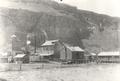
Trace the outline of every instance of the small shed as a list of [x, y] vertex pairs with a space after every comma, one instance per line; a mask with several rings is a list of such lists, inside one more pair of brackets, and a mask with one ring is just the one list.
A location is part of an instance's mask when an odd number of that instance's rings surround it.
[[29, 58], [28, 55], [24, 54], [18, 54], [14, 57], [14, 61], [17, 63], [28, 63], [29, 62]]

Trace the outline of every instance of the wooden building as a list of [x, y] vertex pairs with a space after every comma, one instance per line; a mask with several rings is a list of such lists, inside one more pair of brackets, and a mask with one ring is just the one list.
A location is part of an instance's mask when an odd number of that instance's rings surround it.
[[[100, 52], [98, 55], [98, 61], [101, 62], [111, 62], [109, 63], [114, 62], [120, 62], [120, 52], [116, 51], [112, 51], [114, 52]], [[96, 54], [93, 54], [94, 57], [97, 57]]]
[[59, 40], [49, 40], [47, 41], [41, 45], [41, 49], [40, 47], [39, 51], [37, 51], [41, 57], [46, 58], [44, 59], [57, 60], [65, 60], [63, 61], [71, 60], [80, 59], [84, 59], [85, 57], [84, 52], [83, 48], [82, 50], [79, 46], [73, 46], [67, 45], [67, 44], [62, 42]]
[[46, 41], [42, 44], [40, 48], [37, 48], [36, 53], [35, 54], [31, 54], [29, 58], [30, 60], [30, 62], [34, 62], [47, 61], [52, 58], [53, 54], [54, 56], [55, 47], [55, 43], [59, 41], [60, 40], [48, 40]]
[[17, 54], [14, 58], [14, 62], [17, 63], [29, 63], [29, 56], [25, 54]]
[[84, 59], [85, 57], [84, 50], [82, 49], [78, 46], [71, 46], [64, 43], [61, 44], [61, 42], [59, 46], [58, 44], [58, 48], [57, 46], [58, 50], [57, 54], [58, 52], [60, 56], [59, 58], [62, 60], [67, 60], [65, 61], [69, 60], [73, 60]]

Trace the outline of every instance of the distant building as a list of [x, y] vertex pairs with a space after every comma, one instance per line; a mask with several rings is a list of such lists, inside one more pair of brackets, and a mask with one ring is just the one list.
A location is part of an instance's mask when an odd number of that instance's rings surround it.
[[86, 58], [83, 56], [85, 56], [83, 48], [82, 50], [79, 46], [71, 46], [64, 43], [60, 45], [58, 45], [58, 50], [60, 55], [60, 59], [63, 60], [71, 60], [82, 59]]
[[25, 54], [16, 54], [18, 55], [14, 56], [14, 59], [15, 63], [28, 63], [29, 61], [29, 56]]
[[102, 62], [120, 62], [120, 52], [116, 51], [112, 51], [114, 52], [101, 52], [97, 55], [95, 54], [91, 54], [95, 57], [98, 56], [98, 60]]
[[55, 47], [55, 43], [59, 41], [60, 40], [48, 40], [42, 44], [40, 48], [37, 48], [36, 52], [38, 53], [30, 55], [30, 62], [36, 62], [46, 60], [51, 59], [51, 58], [54, 53]]
[[9, 58], [7, 53], [5, 53], [1, 52], [0, 55], [0, 63], [8, 63], [8, 58]]

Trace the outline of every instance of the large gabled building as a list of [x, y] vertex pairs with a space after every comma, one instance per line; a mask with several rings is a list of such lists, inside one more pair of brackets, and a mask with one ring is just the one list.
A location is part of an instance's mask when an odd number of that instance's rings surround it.
[[58, 60], [63, 60], [67, 61], [68, 60], [83, 59], [85, 58], [84, 50], [78, 46], [72, 46], [60, 41], [61, 40], [47, 40], [46, 42], [41, 45], [41, 46], [37, 51], [40, 57], [49, 59], [53, 60], [57, 59], [56, 60], [60, 59]]
[[30, 56], [30, 60], [31, 62], [34, 61], [40, 61], [47, 60], [51, 59], [53, 55], [55, 55], [54, 51], [55, 53], [55, 48], [56, 44], [55, 46], [56, 42], [60, 41], [58, 40], [46, 40], [41, 46], [40, 48], [37, 48], [36, 52], [38, 53], [35, 54]]

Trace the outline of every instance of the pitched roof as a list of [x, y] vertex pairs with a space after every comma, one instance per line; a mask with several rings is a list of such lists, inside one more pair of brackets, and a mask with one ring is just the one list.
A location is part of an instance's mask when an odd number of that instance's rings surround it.
[[94, 56], [97, 54], [93, 53], [89, 53]]
[[7, 58], [8, 57], [8, 53], [2, 52], [0, 52], [0, 58]]
[[45, 46], [54, 45], [55, 41], [56, 42], [60, 40], [47, 40], [46, 42], [41, 45], [41, 46]]
[[81, 52], [82, 51], [83, 53], [84, 50], [78, 46], [68, 46], [66, 47], [72, 51], [80, 51]]
[[69, 44], [65, 43], [63, 43], [65, 47], [71, 50], [72, 51], [80, 51], [81, 52], [82, 51], [83, 53], [84, 50], [78, 46], [73, 46]]
[[97, 55], [100, 56], [120, 56], [120, 52], [101, 52]]
[[27, 54], [18, 54], [14, 57], [17, 58], [22, 58]]

